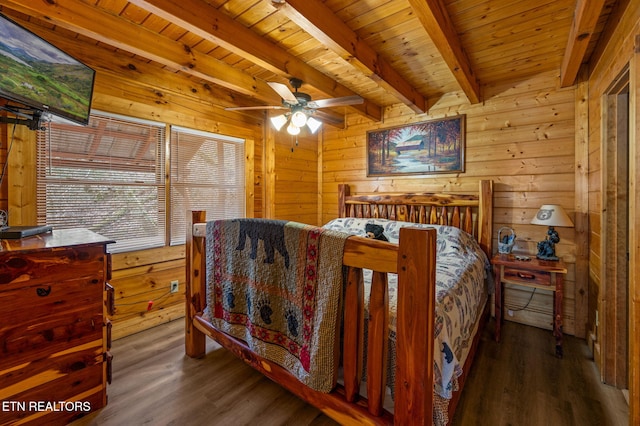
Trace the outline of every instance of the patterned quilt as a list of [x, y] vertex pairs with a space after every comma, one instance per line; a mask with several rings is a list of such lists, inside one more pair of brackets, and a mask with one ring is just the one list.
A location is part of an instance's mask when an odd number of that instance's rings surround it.
[[204, 315], [219, 330], [245, 341], [252, 351], [284, 367], [306, 385], [321, 392], [330, 392], [335, 385], [338, 367], [335, 354], [339, 338], [338, 310], [341, 303], [343, 278], [342, 260], [344, 244], [349, 234], [292, 222], [258, 219], [235, 219], [207, 222], [206, 240], [207, 306]]
[[[436, 349], [434, 371], [434, 393], [445, 399], [451, 399], [453, 391], [457, 389], [457, 379], [462, 373], [462, 365], [466, 359], [475, 331], [475, 326], [486, 301], [487, 290], [485, 280], [485, 272], [489, 270], [489, 262], [485, 254], [473, 237], [457, 228], [448, 226], [426, 225], [380, 219], [339, 218], [331, 221], [323, 226], [327, 229], [337, 230], [354, 235], [366, 236], [364, 227], [368, 223], [374, 223], [384, 228], [383, 234], [392, 243], [398, 243], [400, 228], [408, 226], [433, 228], [437, 229], [436, 282], [436, 310], [435, 327]], [[389, 356], [389, 376], [387, 382], [391, 387], [395, 382], [395, 357], [397, 278], [396, 274], [389, 274], [390, 335]], [[365, 271], [365, 283], [370, 283], [371, 271]], [[369, 287], [364, 291], [368, 298]]]

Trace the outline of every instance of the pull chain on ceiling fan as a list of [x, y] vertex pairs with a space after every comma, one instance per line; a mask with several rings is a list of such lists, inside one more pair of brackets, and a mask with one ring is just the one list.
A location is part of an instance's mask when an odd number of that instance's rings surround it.
[[275, 109], [289, 110], [285, 113], [271, 118], [271, 122], [278, 131], [283, 128], [285, 124], [290, 123], [287, 127], [287, 132], [292, 135], [298, 135], [305, 124], [313, 134], [319, 129], [323, 121], [333, 123], [336, 121], [328, 114], [324, 114], [317, 110], [323, 108], [352, 105], [360, 104], [364, 102], [363, 98], [357, 95], [342, 97], [324, 99], [313, 101], [310, 95], [298, 91], [302, 84], [301, 80], [297, 78], [291, 78], [289, 82], [296, 92], [293, 92], [284, 84], [276, 82], [270, 82], [266, 83], [282, 98], [282, 105], [262, 106], [236, 107], [225, 108], [225, 110], [238, 110]]

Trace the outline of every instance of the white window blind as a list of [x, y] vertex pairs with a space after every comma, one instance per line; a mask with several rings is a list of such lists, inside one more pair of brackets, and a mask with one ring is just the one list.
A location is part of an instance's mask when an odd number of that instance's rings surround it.
[[173, 126], [171, 133], [171, 182], [170, 186], [171, 208], [171, 244], [184, 244], [186, 233], [186, 215], [188, 210], [206, 210], [208, 220], [244, 217], [245, 207], [244, 140], [182, 128]]
[[165, 245], [166, 223], [164, 155], [165, 125], [115, 116], [92, 114], [88, 127], [50, 122], [47, 130], [38, 132], [37, 185], [38, 223], [53, 225], [54, 229], [69, 228], [87, 228], [104, 236], [115, 240], [116, 244], [110, 246], [110, 251], [119, 252]]

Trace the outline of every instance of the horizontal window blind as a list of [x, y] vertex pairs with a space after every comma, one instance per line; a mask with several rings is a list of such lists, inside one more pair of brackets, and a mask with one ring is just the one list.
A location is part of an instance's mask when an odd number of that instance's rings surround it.
[[171, 244], [184, 244], [186, 235], [186, 216], [188, 210], [206, 210], [208, 220], [244, 217], [245, 207], [244, 140], [208, 133], [173, 126], [171, 132], [171, 181], [170, 185], [171, 217]]
[[39, 223], [51, 225], [56, 229], [67, 228], [87, 228], [117, 242], [108, 248], [113, 252], [127, 251], [165, 245], [166, 223], [164, 153], [165, 125], [110, 115], [92, 114], [88, 127], [62, 123], [49, 123], [46, 130], [38, 132], [37, 183], [37, 198]]

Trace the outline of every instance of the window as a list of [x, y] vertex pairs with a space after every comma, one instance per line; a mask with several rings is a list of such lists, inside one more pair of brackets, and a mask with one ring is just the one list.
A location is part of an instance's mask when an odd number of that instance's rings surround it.
[[[38, 222], [59, 228], [87, 228], [117, 242], [109, 248], [114, 253], [163, 246], [167, 244], [185, 244], [186, 210], [206, 210], [209, 220], [245, 216], [244, 140], [174, 126], [170, 132], [170, 177], [165, 176], [166, 124], [106, 114], [92, 114], [88, 127], [52, 121], [47, 130], [38, 132], [37, 186]], [[165, 202], [169, 193], [170, 206]]]
[[171, 133], [171, 244], [181, 244], [185, 243], [186, 225], [186, 211], [191, 210], [207, 210], [207, 220], [241, 217], [245, 216], [245, 203], [244, 140], [177, 127], [173, 125]]
[[92, 114], [88, 127], [51, 122], [47, 130], [38, 132], [37, 185], [38, 221], [59, 228], [87, 228], [104, 236], [115, 240], [116, 244], [109, 246], [112, 252], [126, 251], [165, 245], [166, 219], [164, 154], [165, 124], [155, 123], [108, 115]]

